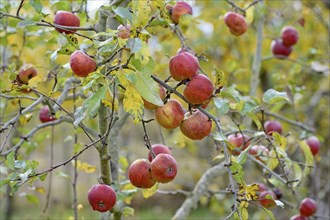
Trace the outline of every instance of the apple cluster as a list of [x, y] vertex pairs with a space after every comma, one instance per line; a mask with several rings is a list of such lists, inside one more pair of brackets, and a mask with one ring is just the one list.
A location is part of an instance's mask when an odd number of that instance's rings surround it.
[[317, 205], [314, 199], [310, 198], [305, 198], [300, 202], [299, 209], [300, 214], [295, 215], [290, 218], [290, 220], [307, 220], [309, 216], [312, 216], [317, 210]]
[[244, 16], [240, 14], [233, 12], [227, 12], [224, 17], [224, 21], [226, 25], [229, 29], [231, 33], [235, 36], [239, 36], [243, 34], [247, 31], [248, 26]]
[[159, 144], [152, 145], [148, 155], [148, 159], [141, 158], [134, 161], [130, 166], [128, 170], [128, 176], [130, 181], [133, 186], [140, 188], [151, 188], [156, 182], [163, 183], [167, 183], [172, 181], [175, 177], [177, 173], [177, 163], [175, 159], [171, 154], [171, 149], [165, 145]]
[[259, 186], [258, 195], [259, 193], [258, 198], [260, 205], [261, 205], [266, 208], [272, 208], [276, 206], [276, 202], [273, 200], [276, 200], [281, 199], [282, 195], [282, 192], [278, 189], [276, 188], [272, 190], [273, 189], [270, 189], [262, 183], [255, 183]]
[[106, 212], [112, 209], [115, 205], [117, 200], [115, 191], [111, 186], [104, 184], [94, 184], [96, 185], [92, 186], [88, 192], [88, 200], [93, 210], [101, 212]]
[[[18, 74], [16, 78], [16, 81], [19, 86], [24, 85], [28, 85], [29, 80], [36, 76], [37, 76], [37, 70], [32, 66], [34, 65], [28, 64], [24, 64], [20, 69]], [[25, 93], [29, 93], [31, 91], [28, 89], [22, 89], [21, 91]]]
[[173, 6], [169, 4], [166, 4], [166, 9], [167, 9], [174, 24], [178, 24], [180, 20], [180, 17], [184, 15], [192, 15], [193, 13], [192, 7], [187, 3], [182, 1], [180, 2], [178, 2]]
[[272, 51], [273, 55], [281, 57], [281, 56], [286, 57], [287, 57], [292, 53], [293, 49], [293, 44], [294, 46], [297, 42], [299, 37], [298, 32], [294, 27], [290, 26], [286, 26], [282, 28], [281, 33], [281, 37], [280, 39], [276, 39], [272, 41], [271, 46]]

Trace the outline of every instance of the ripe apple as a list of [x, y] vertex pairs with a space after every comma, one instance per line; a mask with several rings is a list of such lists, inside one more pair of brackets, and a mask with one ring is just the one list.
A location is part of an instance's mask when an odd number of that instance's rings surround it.
[[320, 143], [317, 137], [315, 136], [309, 136], [311, 137], [307, 138], [306, 142], [305, 140], [306, 143], [310, 148], [313, 155], [315, 155], [319, 152], [320, 148]]
[[[79, 27], [80, 25], [80, 21], [79, 17], [70, 12], [66, 11], [57, 11], [56, 15], [55, 13], [54, 23], [58, 25], [75, 27]], [[59, 28], [55, 28], [58, 32], [67, 34], [71, 34], [76, 32], [76, 30], [66, 30]]]
[[272, 135], [273, 132], [278, 132], [276, 133], [282, 134], [282, 127], [281, 123], [275, 120], [271, 120], [273, 121], [267, 121], [264, 123], [264, 127], [266, 132], [268, 135]]
[[183, 134], [187, 137], [193, 140], [200, 140], [209, 135], [211, 131], [212, 125], [212, 121], [205, 114], [201, 112], [197, 109], [193, 110], [192, 109], [192, 113], [188, 111], [185, 115], [185, 117], [183, 121], [180, 126], [180, 129]]
[[185, 114], [184, 110], [182, 106], [177, 100], [173, 99], [169, 99], [166, 104], [163, 105], [165, 106], [160, 106], [156, 108], [155, 113], [155, 117], [158, 123], [163, 127], [169, 129], [173, 129], [179, 126], [184, 118], [184, 114]]
[[118, 26], [117, 31], [118, 29], [117, 36], [123, 39], [126, 39], [130, 37], [130, 34], [131, 28], [130, 24], [124, 25], [122, 25], [122, 24]]
[[[155, 155], [156, 156], [161, 153], [167, 154], [171, 154], [171, 148], [169, 148], [169, 147], [162, 144], [155, 144], [151, 146], [152, 150]], [[151, 162], [153, 159], [151, 151], [149, 151], [148, 156], [148, 160]]]
[[317, 208], [315, 200], [311, 198], [304, 198], [301, 202], [299, 206], [299, 208], [300, 214], [307, 217], [313, 215], [317, 210]]
[[150, 162], [146, 159], [137, 159], [131, 164], [128, 170], [128, 173], [129, 179], [132, 184], [133, 185], [139, 188], [151, 188], [156, 182], [151, 173], [151, 166]]
[[157, 182], [162, 183], [166, 183], [172, 181], [175, 177], [177, 173], [177, 163], [174, 157], [169, 154], [166, 154], [160, 153], [152, 160], [151, 165], [151, 173], [153, 177]]
[[88, 74], [93, 72], [97, 69], [97, 65], [95, 61], [90, 57], [82, 51], [78, 50], [77, 50], [71, 54], [70, 59], [70, 66], [73, 72], [78, 76], [83, 77], [87, 77]]
[[256, 159], [262, 162], [264, 162], [268, 159], [269, 155], [269, 151], [265, 146], [261, 145], [254, 145], [253, 147], [252, 145], [248, 152], [250, 155], [255, 156]]
[[16, 79], [19, 84], [25, 84], [27, 85], [29, 80], [37, 75], [37, 70], [30, 64], [24, 64], [20, 69]]
[[247, 24], [245, 20], [245, 17], [240, 14], [232, 12], [227, 12], [224, 17], [225, 24], [229, 27], [231, 33], [236, 36], [239, 36], [245, 33], [247, 30], [248, 25]]
[[[271, 208], [275, 206], [276, 206], [276, 204], [274, 200], [276, 200], [277, 199], [275, 193], [274, 195], [273, 191], [267, 190], [262, 192], [261, 192], [259, 196], [259, 202], [262, 206], [267, 208]], [[267, 197], [271, 196], [273, 199]]]
[[50, 114], [50, 110], [48, 106], [45, 106], [41, 108], [39, 112], [39, 120], [43, 123], [56, 120], [57, 118]]
[[170, 12], [171, 10], [171, 18], [174, 24], [178, 24], [181, 16], [184, 15], [188, 14], [192, 15], [193, 13], [192, 7], [187, 3], [185, 2], [177, 2], [176, 5], [173, 6], [173, 8], [170, 8], [168, 5], [167, 7]]
[[111, 210], [114, 206], [116, 202], [116, 194], [113, 188], [112, 187], [105, 184], [95, 184], [88, 192], [88, 200], [94, 211], [95, 210], [101, 212], [105, 212]]
[[177, 54], [170, 59], [169, 63], [169, 67], [170, 73], [173, 79], [180, 81], [191, 78], [192, 76], [196, 75], [199, 68], [199, 63], [196, 57], [193, 55], [187, 52], [184, 52]]
[[287, 57], [291, 54], [292, 50], [292, 47], [290, 46], [288, 47], [283, 44], [282, 40], [273, 40], [271, 44], [271, 46], [272, 52], [274, 56], [282, 56]]
[[294, 27], [290, 26], [286, 26], [282, 29], [281, 33], [283, 44], [288, 47], [289, 47], [297, 43], [299, 37], [298, 32]]
[[183, 92], [183, 94], [185, 98], [189, 103], [194, 104], [202, 104], [210, 99], [213, 94], [213, 89], [214, 89], [212, 81], [206, 76], [202, 74], [198, 74], [191, 77], [192, 78], [188, 82]]
[[[247, 135], [239, 133], [233, 133], [235, 134], [230, 134], [227, 139], [229, 143], [230, 143], [236, 147], [236, 149], [232, 150], [231, 151], [232, 154], [237, 156], [238, 155], [249, 146], [250, 143], [249, 138]], [[243, 145], [244, 143], [244, 147]]]
[[298, 214], [293, 216], [289, 219], [292, 220], [308, 220], [308, 218], [304, 216]]
[[[151, 110], [153, 110], [157, 108], [158, 106], [144, 99], [143, 98], [144, 106], [145, 108]], [[164, 99], [166, 95], [166, 91], [165, 91], [164, 87], [163, 87], [159, 85], [159, 95], [161, 99]]]

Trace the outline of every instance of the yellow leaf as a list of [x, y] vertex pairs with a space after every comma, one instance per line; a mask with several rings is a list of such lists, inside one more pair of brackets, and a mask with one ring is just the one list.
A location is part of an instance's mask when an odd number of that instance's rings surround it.
[[150, 188], [146, 189], [142, 189], [142, 194], [144, 198], [148, 198], [154, 195], [156, 192], [158, 188], [158, 184], [156, 181], [156, 184]]
[[[77, 169], [83, 171], [87, 173], [92, 173], [96, 171], [96, 166], [91, 165], [85, 162], [81, 162], [80, 160], [77, 160]], [[75, 161], [72, 161], [73, 165], [74, 167], [75, 165]]]
[[26, 125], [31, 119], [33, 115], [32, 113], [27, 113], [29, 114], [25, 114], [19, 117], [19, 122], [20, 120], [21, 125]]
[[106, 93], [105, 98], [101, 101], [103, 105], [104, 104], [107, 107], [111, 109], [113, 108], [112, 104], [113, 104], [114, 101], [114, 112], [115, 111], [119, 110], [118, 109], [118, 103], [117, 99], [113, 99], [113, 96], [109, 90], [107, 90]]
[[146, 42], [144, 41], [142, 41], [142, 48], [139, 50], [134, 54], [135, 58], [139, 60], [141, 63], [142, 64], [147, 64], [149, 61], [149, 57], [151, 56], [149, 48]]
[[78, 204], [77, 207], [78, 210], [81, 210], [83, 208], [83, 204]]
[[243, 184], [239, 184], [239, 195], [240, 199], [247, 201], [255, 200], [259, 199], [258, 198], [257, 192], [259, 191], [259, 185], [257, 184], [246, 185], [245, 183]]
[[287, 142], [286, 138], [279, 134], [280, 133], [274, 132], [273, 131], [272, 135], [275, 141], [275, 142], [277, 145], [278, 146], [283, 150], [285, 150], [287, 143]]
[[35, 190], [41, 194], [45, 194], [46, 192], [45, 188], [41, 187], [36, 187]]
[[133, 20], [133, 26], [139, 27], [143, 27], [146, 26], [149, 20], [151, 10], [148, 4], [149, 4], [149, 1], [145, 1], [135, 0], [131, 2], [131, 3], [133, 14], [138, 18], [134, 19]]

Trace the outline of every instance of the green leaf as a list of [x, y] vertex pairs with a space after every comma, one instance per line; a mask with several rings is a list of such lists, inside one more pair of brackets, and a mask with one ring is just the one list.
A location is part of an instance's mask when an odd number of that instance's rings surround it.
[[77, 108], [77, 110], [74, 115], [75, 119], [74, 123], [72, 124], [77, 127], [80, 122], [86, 117], [87, 117], [91, 118], [96, 116], [102, 100], [103, 99], [105, 98], [106, 90], [106, 86], [103, 86], [99, 88], [98, 91], [91, 96], [87, 99], [86, 99], [81, 107]]
[[130, 53], [133, 54], [137, 52], [142, 49], [143, 45], [142, 44], [142, 40], [138, 38], [133, 38], [128, 39], [128, 41], [126, 45], [126, 47], [130, 49]]
[[273, 89], [270, 89], [266, 91], [263, 96], [263, 101], [266, 103], [270, 104], [274, 104], [285, 101], [288, 102], [289, 102], [289, 97], [288, 97], [286, 92], [280, 92]]
[[19, 22], [16, 27], [19, 28], [25, 28], [25, 27], [34, 25], [36, 22], [31, 20], [24, 20], [20, 22]]
[[272, 220], [276, 220], [272, 212], [269, 210], [263, 207], [260, 208], [262, 208], [265, 213], [266, 211], [266, 213], [271, 219]]
[[42, 181], [44, 181], [46, 178], [48, 174], [49, 173], [45, 173], [41, 175], [40, 174], [39, 179]]
[[245, 99], [241, 99], [241, 100], [238, 107], [237, 108], [237, 109], [242, 116], [244, 116], [248, 113], [252, 112], [256, 109], [258, 108], [258, 104], [252, 99], [248, 97], [243, 98]]
[[26, 196], [25, 196], [28, 201], [34, 204], [38, 205], [39, 203], [39, 198], [37, 196], [30, 194], [26, 194]]
[[224, 89], [222, 89], [220, 93], [220, 97], [225, 98], [227, 98], [235, 100], [235, 102], [240, 102], [240, 97], [241, 97], [239, 93], [234, 87], [235, 86], [231, 86], [231, 87]]
[[226, 114], [227, 112], [228, 114], [229, 108], [229, 101], [225, 99], [218, 98], [214, 98], [213, 100], [215, 105], [217, 109], [219, 114], [222, 115]]
[[[247, 112], [247, 116], [251, 118], [256, 125], [258, 129], [259, 130], [260, 130], [262, 126], [260, 121], [257, 115], [253, 112], [249, 112], [248, 114]], [[264, 132], [261, 133], [264, 134]]]
[[312, 153], [309, 147], [305, 142], [306, 141], [300, 141], [299, 143], [301, 148], [303, 151], [305, 158], [305, 167], [303, 173], [304, 178], [306, 176], [310, 173], [312, 168], [314, 164], [314, 158]]
[[275, 141], [276, 145], [280, 147], [282, 150], [286, 150], [287, 141], [285, 137], [284, 137], [278, 133], [277, 132], [273, 132], [272, 135]]
[[157, 181], [151, 188], [146, 189], [142, 189], [142, 193], [143, 197], [147, 199], [148, 198], [154, 195], [156, 192], [158, 188], [159, 183], [158, 185]]
[[251, 147], [247, 147], [247, 148], [243, 150], [240, 154], [237, 159], [237, 162], [242, 165], [246, 162], [246, 157], [247, 159], [248, 152], [250, 148]]
[[134, 216], [134, 211], [136, 211], [132, 208], [128, 206], [125, 206], [122, 211], [122, 215], [125, 217]]
[[125, 24], [126, 24], [128, 20], [131, 24], [132, 22], [132, 15], [128, 8], [120, 7], [120, 6], [118, 7], [114, 9], [113, 8], [113, 12], [117, 15], [116, 17], [120, 23]]
[[243, 168], [242, 167], [239, 163], [232, 161], [231, 160], [231, 164], [230, 169], [232, 173], [234, 178], [237, 182], [237, 183], [242, 184], [244, 184], [245, 183], [243, 178], [244, 174]]
[[6, 158], [6, 166], [12, 170], [15, 170], [15, 152], [13, 151], [9, 153]]
[[297, 181], [292, 183], [292, 186], [295, 187], [299, 185], [301, 181], [302, 177], [302, 170], [299, 164], [295, 163], [293, 163], [293, 167], [295, 178], [295, 180], [299, 180]]
[[218, 132], [214, 132], [212, 136], [214, 140], [220, 141], [221, 142], [227, 140], [227, 139], [223, 134], [223, 133]]
[[127, 74], [127, 79], [132, 83], [134, 87], [143, 98], [148, 101], [158, 106], [163, 106], [163, 102], [160, 96], [159, 91], [159, 86], [151, 77], [151, 73], [153, 72], [154, 62], [151, 58], [148, 63], [146, 65], [142, 65], [140, 61], [136, 59], [132, 59], [132, 64], [138, 71], [134, 73], [135, 72], [131, 72]]
[[36, 12], [40, 13], [41, 12], [43, 7], [40, 1], [41, 0], [31, 0], [29, 1], [31, 6], [36, 10]]

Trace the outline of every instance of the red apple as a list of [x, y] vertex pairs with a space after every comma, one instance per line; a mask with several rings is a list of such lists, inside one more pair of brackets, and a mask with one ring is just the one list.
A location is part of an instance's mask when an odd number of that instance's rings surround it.
[[282, 134], [282, 126], [280, 122], [273, 120], [271, 121], [267, 121], [264, 123], [264, 127], [266, 132], [268, 135], [272, 135], [273, 132], [278, 132], [276, 133]]
[[[167, 154], [171, 154], [171, 148], [168, 147], [162, 144], [155, 144], [151, 146], [152, 150], [155, 155], [156, 156], [161, 153]], [[149, 151], [148, 156], [148, 160], [151, 162], [153, 159], [151, 151]]]
[[151, 172], [154, 179], [158, 182], [162, 183], [166, 183], [172, 181], [175, 177], [177, 173], [177, 163], [174, 157], [169, 154], [162, 154], [162, 153], [157, 155], [151, 163]]
[[103, 184], [95, 184], [88, 192], [88, 200], [94, 211], [95, 210], [101, 212], [105, 212], [111, 210], [114, 206], [116, 202], [116, 194], [113, 188], [107, 185]]
[[95, 61], [90, 57], [82, 51], [78, 50], [77, 50], [71, 54], [70, 59], [70, 65], [73, 72], [75, 74], [78, 76], [83, 77], [87, 77], [88, 75], [89, 74], [93, 72], [97, 69], [97, 65]]
[[262, 183], [254, 183], [257, 184], [259, 187], [259, 191], [258, 189], [259, 193], [260, 193], [264, 191], [268, 190], [267, 186]]
[[37, 70], [30, 64], [24, 64], [20, 69], [16, 79], [19, 84], [25, 84], [27, 85], [29, 80], [37, 75]]
[[39, 120], [43, 123], [56, 120], [58, 118], [56, 118], [52, 115], [50, 114], [50, 110], [48, 106], [45, 106], [41, 108], [39, 112]]
[[[266, 190], [266, 191], [261, 192], [259, 196], [259, 202], [262, 206], [267, 208], [271, 208], [275, 206], [276, 206], [276, 204], [274, 200], [276, 200], [277, 199], [275, 194], [271, 191], [270, 190]], [[267, 197], [271, 196], [272, 198], [272, 199]]]
[[121, 24], [122, 25], [119, 25], [117, 29], [118, 31], [117, 36], [123, 39], [126, 39], [130, 37], [130, 32], [131, 28], [130, 24], [128, 24], [125, 26]]
[[308, 218], [304, 216], [298, 214], [293, 216], [289, 219], [292, 220], [308, 220]]
[[292, 47], [288, 47], [283, 44], [282, 40], [273, 40], [271, 44], [271, 48], [273, 53], [273, 55], [278, 56], [282, 56], [286, 57], [290, 55], [292, 51]]
[[[158, 106], [144, 99], [143, 98], [144, 106], [145, 108], [151, 110], [153, 110], [157, 108]], [[164, 99], [166, 95], [166, 91], [165, 91], [164, 87], [163, 87], [159, 85], [159, 97], [162, 99]]]
[[170, 59], [169, 66], [170, 73], [173, 79], [180, 81], [191, 78], [192, 76], [196, 75], [199, 68], [199, 63], [196, 57], [191, 54], [187, 52], [183, 52], [178, 54], [177, 54]]
[[230, 134], [227, 139], [229, 140], [227, 141], [236, 147], [233, 151], [232, 149], [231, 152], [233, 155], [239, 155], [242, 151], [248, 147], [250, 143], [249, 141], [249, 137], [247, 135], [239, 133], [233, 133], [235, 134]]
[[[57, 11], [56, 15], [55, 13], [54, 23], [58, 25], [75, 27], [79, 27], [80, 25], [80, 21], [79, 17], [70, 12], [66, 11]], [[67, 34], [71, 34], [76, 32], [76, 30], [66, 30], [59, 28], [55, 28], [58, 32]]]
[[304, 198], [301, 202], [299, 206], [299, 208], [300, 214], [307, 217], [313, 215], [317, 210], [317, 208], [315, 200], [311, 198]]
[[308, 140], [305, 141], [308, 146], [309, 146], [311, 151], [313, 155], [315, 155], [319, 152], [320, 148], [320, 143], [317, 137], [316, 136], [312, 136], [306, 139]]
[[188, 82], [183, 92], [183, 94], [185, 98], [189, 103], [194, 104], [202, 104], [210, 99], [213, 94], [213, 89], [214, 89], [212, 81], [206, 76], [202, 74], [198, 74], [191, 77], [192, 78]]
[[150, 162], [146, 159], [137, 159], [131, 164], [128, 170], [128, 173], [129, 179], [132, 184], [133, 185], [139, 188], [151, 188], [156, 182], [151, 173], [151, 166]]
[[187, 137], [193, 140], [200, 140], [209, 135], [211, 131], [212, 125], [212, 121], [205, 114], [201, 112], [197, 109], [193, 110], [191, 114], [189, 111], [185, 114], [185, 118], [181, 124], [180, 127], [181, 132]]
[[169, 129], [173, 129], [179, 126], [184, 118], [184, 110], [182, 106], [178, 101], [174, 99], [171, 99], [167, 101], [167, 102], [164, 106], [160, 106], [156, 108], [155, 113], [155, 117], [158, 123], [163, 127]]
[[290, 26], [286, 26], [282, 29], [281, 33], [283, 44], [288, 47], [289, 47], [297, 43], [299, 37], [298, 32], [294, 27]]
[[247, 24], [245, 20], [245, 17], [240, 14], [232, 12], [227, 12], [224, 17], [225, 24], [229, 27], [231, 33], [236, 36], [239, 36], [245, 33], [247, 30], [248, 25]]
[[[177, 2], [176, 5], [173, 6], [173, 8], [167, 7], [169, 11], [171, 11], [171, 18], [174, 24], [178, 24], [180, 20], [180, 17], [183, 15], [189, 14], [192, 15], [193, 13], [192, 7], [187, 3], [185, 2]], [[170, 8], [171, 10], [169, 10]]]
[[269, 151], [265, 146], [261, 145], [253, 145], [255, 146], [251, 146], [251, 147], [248, 152], [249, 152], [250, 155], [255, 156], [256, 159], [262, 162], [264, 162], [268, 159], [269, 155]]

